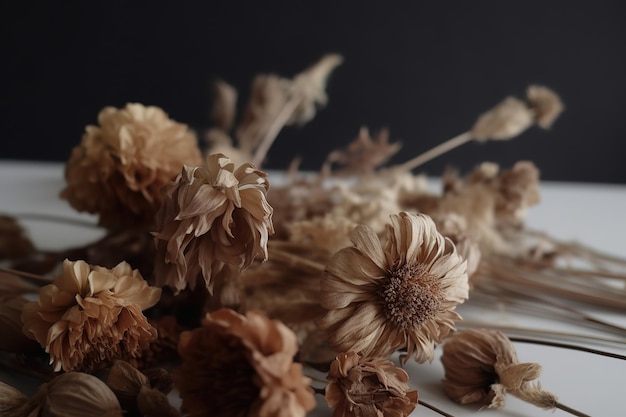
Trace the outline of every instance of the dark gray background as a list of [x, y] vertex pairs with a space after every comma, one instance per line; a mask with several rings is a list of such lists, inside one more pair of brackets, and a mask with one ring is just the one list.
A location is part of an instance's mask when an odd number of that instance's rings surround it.
[[73, 146], [79, 143], [85, 125], [95, 123], [98, 110], [107, 105], [121, 107], [128, 101], [160, 106], [173, 118], [203, 132], [209, 125], [210, 83], [219, 77], [238, 87], [241, 96], [246, 98], [252, 78], [257, 72], [274, 72], [290, 77], [330, 51], [345, 55], [345, 63], [334, 72], [328, 87], [330, 102], [308, 126], [284, 130], [269, 154], [268, 168], [284, 168], [295, 155], [304, 157], [303, 168], [316, 169], [330, 150], [349, 143], [363, 124], [375, 131], [388, 126], [393, 140], [401, 140], [405, 145], [394, 161], [401, 162], [469, 128], [476, 117], [510, 93], [522, 96], [528, 83], [545, 84], [561, 94], [567, 109], [549, 132], [534, 128], [511, 142], [467, 145], [422, 167], [427, 174], [438, 175], [447, 164], [465, 170], [486, 159], [507, 166], [518, 160], [533, 160], [541, 170], [543, 179], [626, 183], [624, 159], [624, 99], [626, 91], [626, 15], [621, 1], [540, 1], [335, 2], [295, 1], [283, 2], [57, 2], [22, 2], [3, 9], [5, 71], [3, 101], [3, 142], [0, 158], [66, 161]]

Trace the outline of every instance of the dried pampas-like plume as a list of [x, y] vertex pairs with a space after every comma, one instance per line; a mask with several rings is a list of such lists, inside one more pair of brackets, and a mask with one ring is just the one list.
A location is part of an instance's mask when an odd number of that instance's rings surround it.
[[328, 264], [321, 285], [322, 294], [321, 305], [329, 310], [319, 323], [325, 328], [332, 344], [339, 352], [354, 351], [370, 357], [385, 357], [400, 349], [406, 349], [409, 357], [413, 356], [417, 362], [432, 361], [435, 344], [440, 342], [454, 327], [454, 321], [461, 318], [454, 310], [457, 304], [464, 302], [468, 296], [468, 280], [465, 261], [458, 254], [452, 242], [441, 235], [430, 217], [402, 212], [391, 216], [392, 224], [387, 226], [388, 241], [384, 249], [377, 235], [367, 226], [358, 226], [350, 235], [355, 246], [338, 251]]
[[186, 125], [174, 122], [161, 108], [132, 103], [121, 109], [106, 107], [98, 115], [99, 126], [88, 126], [80, 144], [74, 148], [65, 170], [67, 187], [60, 193], [76, 210], [99, 214], [101, 225], [110, 229], [134, 228], [150, 226], [162, 200], [161, 189], [175, 177], [184, 164], [197, 165], [201, 157], [196, 138]]
[[173, 287], [178, 292], [188, 287], [195, 288], [198, 275], [202, 276], [208, 290], [212, 292], [215, 276], [223, 270], [225, 264], [233, 265], [240, 270], [247, 268], [259, 254], [266, 260], [268, 236], [273, 233], [272, 216], [273, 210], [266, 200], [269, 183], [264, 172], [257, 170], [252, 164], [245, 164], [236, 169], [233, 162], [223, 154], [216, 154], [208, 157], [202, 167], [184, 167], [181, 174], [165, 189], [165, 200], [156, 217], [157, 230], [154, 234], [158, 252], [155, 269], [157, 285]]

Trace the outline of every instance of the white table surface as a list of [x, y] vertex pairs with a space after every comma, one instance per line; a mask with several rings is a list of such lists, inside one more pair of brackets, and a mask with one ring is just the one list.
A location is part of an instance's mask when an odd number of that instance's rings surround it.
[[[551, 236], [568, 240], [577, 240], [600, 250], [626, 258], [626, 185], [617, 185], [542, 182], [542, 203], [530, 209], [526, 222], [529, 227], [548, 232]], [[516, 347], [521, 362], [538, 362], [544, 367], [540, 380], [544, 388], [558, 395], [561, 402], [593, 416], [626, 416], [626, 361], [586, 353], [543, 346], [518, 343]], [[77, 213], [58, 195], [64, 184], [62, 163], [52, 163], [0, 160], [0, 212], [18, 217], [25, 214], [45, 214], [83, 220], [95, 224], [95, 216]], [[412, 386], [418, 389], [420, 398], [455, 416], [475, 416], [478, 407], [457, 405], [448, 400], [441, 388], [440, 381], [443, 377], [443, 368], [439, 359], [441, 350], [437, 349], [434, 363], [419, 365], [409, 362], [406, 366]], [[20, 222], [27, 228], [34, 243], [41, 249], [57, 249], [88, 243], [104, 234], [97, 229], [55, 224], [38, 220], [25, 220]], [[481, 410], [485, 416], [565, 416], [570, 415], [559, 410], [553, 412], [542, 410], [509, 396], [505, 410]], [[508, 311], [468, 306], [459, 307], [459, 312], [466, 317], [512, 324], [525, 320]], [[586, 346], [626, 355], [626, 345], [596, 345], [587, 343]], [[314, 416], [330, 416], [331, 412], [321, 397], [317, 396], [319, 406], [310, 414]], [[437, 416], [438, 414], [423, 407], [417, 407], [412, 416]], [[626, 326], [626, 314], [617, 313], [604, 316]], [[565, 325], [539, 320], [536, 324], [555, 329]], [[0, 373], [0, 380], [13, 383], [15, 376]]]

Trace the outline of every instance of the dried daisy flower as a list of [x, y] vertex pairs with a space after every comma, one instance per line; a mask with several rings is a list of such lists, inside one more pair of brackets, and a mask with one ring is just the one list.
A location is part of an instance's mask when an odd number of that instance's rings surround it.
[[452, 242], [440, 234], [431, 218], [425, 215], [402, 212], [391, 216], [391, 224], [387, 226], [388, 239], [384, 249], [378, 237], [370, 227], [363, 225], [356, 227], [351, 236], [354, 247], [346, 248], [336, 253], [327, 265], [321, 284], [322, 296], [321, 300], [322, 306], [329, 310], [320, 322], [321, 326], [326, 329], [332, 343], [339, 352], [356, 351], [367, 357], [386, 357], [400, 349], [406, 349], [408, 356], [419, 362], [432, 361], [434, 348], [454, 327], [454, 321], [461, 318], [454, 310], [457, 304], [464, 302], [468, 297], [468, 280], [465, 262], [457, 252]]
[[54, 367], [54, 371], [93, 370], [106, 366], [111, 360], [140, 356], [143, 349], [147, 348], [150, 341], [156, 339], [156, 331], [148, 322], [142, 311], [157, 304], [162, 289], [149, 286], [137, 270], [132, 270], [129, 264], [122, 262], [111, 270], [97, 266], [92, 267], [85, 262], [64, 260], [62, 272], [51, 283], [41, 288], [38, 299], [25, 305], [22, 313], [23, 331], [38, 341], [50, 356], [50, 362]]
[[375, 417], [391, 416], [406, 417], [415, 409], [418, 401], [418, 391], [410, 389], [408, 382], [408, 374], [402, 369], [395, 366], [391, 361], [380, 358], [365, 358], [354, 352], [341, 353], [332, 363], [327, 378], [329, 382], [326, 387], [325, 397], [329, 407], [334, 408], [333, 417], [348, 417], [352, 416]]
[[208, 156], [203, 166], [193, 168], [185, 166], [176, 180], [165, 189], [165, 200], [156, 217], [157, 230], [154, 234], [158, 253], [155, 269], [157, 285], [168, 285], [178, 292], [188, 287], [195, 288], [197, 277], [202, 274], [207, 290], [212, 291], [215, 276], [222, 270], [225, 264], [237, 266], [239, 270], [246, 269], [259, 254], [267, 259], [267, 248], [268, 236], [273, 233], [272, 216], [273, 210], [266, 200], [269, 183], [264, 172], [247, 163], [236, 169], [233, 162], [222, 154]]
[[462, 404], [474, 404], [499, 409], [504, 408], [506, 392], [510, 393], [541, 408], [555, 409], [559, 404], [555, 395], [541, 389], [540, 383], [532, 384], [528, 382], [540, 377], [541, 366], [534, 363], [519, 363], [514, 346], [506, 336], [495, 330], [480, 329], [463, 331], [448, 338], [443, 346], [443, 354], [441, 358], [445, 371], [443, 386], [446, 393], [452, 400]]
[[537, 124], [544, 129], [549, 129], [556, 119], [564, 109], [564, 106], [560, 98], [555, 92], [544, 86], [532, 85], [527, 88], [527, 100], [531, 109], [533, 110]]
[[310, 380], [302, 375], [301, 365], [292, 362], [297, 349], [295, 334], [278, 321], [270, 320], [260, 313], [249, 312], [244, 316], [226, 308], [206, 315], [200, 327], [182, 334], [179, 348], [182, 364], [173, 374], [175, 384], [182, 399], [182, 410], [192, 417], [211, 415], [216, 417], [237, 415], [254, 417], [259, 416], [302, 417], [315, 406], [312, 389], [308, 385]]
[[107, 106], [98, 115], [98, 126], [88, 126], [80, 144], [74, 148], [65, 168], [67, 187], [60, 193], [76, 210], [99, 214], [101, 225], [110, 229], [132, 228], [143, 227], [152, 223], [155, 214], [162, 202], [161, 189], [179, 173], [183, 164], [196, 165], [200, 162], [200, 153], [195, 136], [186, 125], [175, 122], [160, 108], [130, 102], [122, 109]]

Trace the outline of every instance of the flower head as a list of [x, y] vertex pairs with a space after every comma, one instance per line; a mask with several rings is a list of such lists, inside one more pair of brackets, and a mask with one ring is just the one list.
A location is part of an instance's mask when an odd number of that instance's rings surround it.
[[260, 253], [267, 259], [267, 248], [268, 234], [273, 233], [272, 216], [273, 210], [266, 200], [266, 195], [269, 185], [265, 173], [256, 169], [250, 164], [245, 164], [235, 169], [233, 161], [221, 154], [208, 156], [205, 166], [193, 168], [185, 166], [175, 181], [166, 188], [166, 198], [156, 217], [158, 232], [154, 233], [158, 252], [156, 270], [157, 284], [170, 286], [179, 291], [188, 286], [194, 288], [198, 274], [202, 274], [207, 288], [212, 291], [214, 276], [222, 270], [225, 264], [231, 264], [243, 269], [249, 266]]
[[297, 349], [295, 334], [281, 323], [251, 311], [244, 316], [227, 309], [222, 309], [207, 315], [199, 328], [181, 334], [179, 348], [182, 364], [174, 373], [174, 382], [181, 395], [183, 410], [191, 416], [251, 416], [302, 417], [315, 406], [312, 390], [308, 387], [309, 379], [302, 375], [301, 365], [292, 362]]
[[354, 352], [348, 352], [340, 355], [332, 362], [327, 378], [329, 382], [326, 388], [325, 396], [329, 406], [334, 409], [333, 417], [367, 416], [376, 417], [390, 416], [405, 417], [409, 415], [417, 405], [418, 397], [418, 392], [408, 386], [408, 374], [402, 369], [397, 367], [389, 360], [377, 358], [364, 358]]
[[24, 332], [36, 339], [49, 355], [55, 371], [92, 370], [105, 366], [113, 360], [140, 356], [142, 350], [148, 347], [150, 341], [156, 338], [156, 332], [141, 311], [156, 304], [162, 290], [148, 285], [137, 270], [132, 270], [129, 264], [122, 262], [111, 270], [97, 266], [92, 267], [85, 262], [64, 260], [62, 271], [52, 283], [41, 288], [38, 300], [25, 304], [22, 315]]
[[121, 109], [106, 107], [98, 115], [99, 126], [87, 126], [80, 145], [74, 148], [66, 167], [65, 176], [68, 184], [61, 194], [76, 210], [100, 214], [100, 224], [112, 229], [150, 225], [162, 201], [161, 189], [175, 177], [184, 164], [195, 165], [200, 162], [200, 153], [195, 135], [184, 125], [171, 120], [161, 108], [132, 103]]
[[462, 404], [469, 404], [474, 403], [491, 408], [501, 409], [505, 403], [505, 395], [507, 391], [515, 393], [518, 397], [542, 408], [554, 408], [557, 400], [554, 395], [541, 389], [539, 384], [532, 385], [528, 382], [537, 378], [541, 372], [540, 365], [533, 363], [519, 363], [514, 346], [508, 338], [499, 331], [481, 329], [464, 331], [447, 339], [443, 347], [443, 354], [441, 358], [445, 371], [445, 377], [443, 385], [446, 394], [455, 401]]
[[385, 357], [399, 349], [406, 348], [409, 356], [414, 356], [418, 362], [432, 360], [434, 346], [454, 328], [454, 321], [461, 318], [453, 309], [468, 297], [468, 280], [465, 261], [458, 255], [452, 242], [440, 235], [429, 216], [402, 212], [398, 215], [391, 216], [391, 224], [387, 225], [388, 239], [384, 249], [376, 234], [367, 226], [358, 226], [351, 235], [354, 246], [337, 252], [328, 264], [321, 283], [322, 295], [322, 306], [329, 310], [320, 323], [328, 332], [331, 342], [338, 351], [355, 351], [369, 357]]

